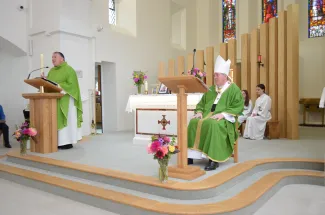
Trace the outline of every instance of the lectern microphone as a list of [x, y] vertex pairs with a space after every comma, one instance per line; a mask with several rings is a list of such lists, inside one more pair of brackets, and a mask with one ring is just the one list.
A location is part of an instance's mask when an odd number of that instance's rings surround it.
[[31, 71], [28, 76], [27, 79], [29, 79], [31, 74], [36, 71], [38, 71], [44, 68], [50, 68], [47, 66], [45, 67], [44, 67]]
[[195, 61], [195, 57], [196, 49], [194, 49], [193, 52], [193, 64], [192, 71], [194, 69]]

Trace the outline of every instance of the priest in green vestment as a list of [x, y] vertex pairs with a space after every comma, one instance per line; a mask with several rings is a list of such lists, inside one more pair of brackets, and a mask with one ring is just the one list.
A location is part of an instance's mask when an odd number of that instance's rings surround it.
[[225, 61], [221, 56], [218, 56], [214, 69], [214, 77], [215, 85], [210, 87], [208, 92], [203, 95], [195, 110], [195, 114], [188, 125], [188, 164], [193, 164], [193, 159], [200, 159], [205, 158], [209, 160], [209, 161], [205, 168], [206, 171], [214, 170], [219, 166], [219, 162], [225, 162], [231, 157], [234, 149], [234, 144], [238, 137], [238, 132], [235, 127], [235, 123], [238, 117], [242, 112], [244, 108], [244, 100], [242, 96], [241, 91], [238, 86], [230, 81], [229, 74], [231, 61], [229, 60]]
[[48, 73], [47, 79], [56, 83], [63, 90], [60, 92], [64, 94], [64, 96], [57, 100], [57, 114], [58, 136], [58, 149], [69, 149], [74, 146], [71, 144], [76, 144], [78, 140], [82, 139], [81, 128], [81, 123], [83, 122], [82, 113], [83, 115], [82, 103], [79, 85], [77, 76], [75, 70], [69, 65], [65, 61], [64, 55], [60, 52], [54, 52], [52, 56], [52, 62], [54, 66]]

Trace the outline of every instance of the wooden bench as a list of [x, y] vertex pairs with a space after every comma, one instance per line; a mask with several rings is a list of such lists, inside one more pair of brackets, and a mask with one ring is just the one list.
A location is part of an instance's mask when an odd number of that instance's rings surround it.
[[[264, 135], [267, 139], [271, 140], [272, 139], [279, 139], [280, 137], [280, 130], [279, 121], [271, 120], [266, 123], [266, 127]], [[246, 121], [244, 121], [239, 128], [241, 134], [243, 135], [245, 129]]]

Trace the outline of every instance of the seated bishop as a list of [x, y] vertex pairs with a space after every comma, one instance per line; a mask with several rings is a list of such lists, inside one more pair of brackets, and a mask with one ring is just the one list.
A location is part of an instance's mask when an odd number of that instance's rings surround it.
[[235, 126], [236, 119], [242, 112], [244, 108], [244, 100], [241, 91], [237, 85], [231, 81], [229, 75], [231, 60], [226, 61], [220, 56], [217, 57], [214, 69], [214, 77], [215, 85], [210, 87], [208, 92], [203, 95], [195, 110], [195, 114], [188, 125], [188, 164], [193, 164], [193, 159], [208, 159], [208, 163], [205, 168], [206, 171], [214, 170], [219, 166], [219, 162], [225, 162], [231, 157], [234, 149], [234, 144], [238, 137], [238, 133]]

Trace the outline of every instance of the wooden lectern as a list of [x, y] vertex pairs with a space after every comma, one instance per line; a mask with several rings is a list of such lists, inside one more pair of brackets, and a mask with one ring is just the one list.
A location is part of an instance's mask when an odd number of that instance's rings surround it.
[[199, 177], [205, 174], [205, 171], [199, 167], [195, 166], [188, 166], [187, 163], [187, 149], [188, 151], [187, 144], [188, 144], [187, 137], [187, 93], [204, 93], [208, 91], [206, 85], [197, 78], [193, 76], [176, 76], [172, 77], [161, 77], [157, 79], [162, 83], [174, 93], [177, 93], [177, 144], [180, 150], [177, 161], [178, 163], [176, 167], [169, 167], [168, 172], [171, 177], [183, 179], [187, 180], [191, 180]]
[[40, 89], [40, 93], [32, 93], [22, 94], [23, 97], [30, 100], [30, 125], [36, 128], [38, 133], [36, 137], [38, 143], [36, 143], [31, 139], [30, 151], [44, 154], [47, 153], [52, 153], [58, 151], [57, 138], [58, 129], [57, 128], [57, 99], [62, 97], [64, 95], [60, 93], [61, 89], [55, 85], [43, 79], [39, 78], [31, 79], [24, 80], [24, 82], [38, 89]]

